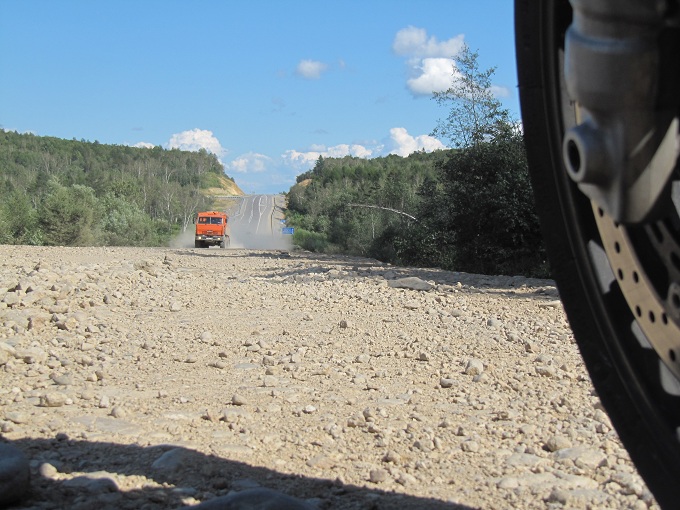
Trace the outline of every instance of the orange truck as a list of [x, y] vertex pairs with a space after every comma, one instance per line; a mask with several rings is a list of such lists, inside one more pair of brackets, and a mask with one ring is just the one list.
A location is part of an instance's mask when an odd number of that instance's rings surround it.
[[224, 212], [210, 211], [198, 213], [195, 225], [196, 229], [195, 234], [195, 247], [199, 248], [203, 247], [208, 248], [213, 245], [218, 245], [222, 248], [229, 246], [230, 242], [228, 219], [228, 215]]

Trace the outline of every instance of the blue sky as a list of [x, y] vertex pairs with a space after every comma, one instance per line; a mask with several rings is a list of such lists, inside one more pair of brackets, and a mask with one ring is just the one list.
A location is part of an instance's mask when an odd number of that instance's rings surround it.
[[480, 68], [497, 67], [493, 80], [498, 99], [519, 119], [514, 50], [512, 1], [506, 0], [315, 0], [97, 0], [0, 0], [0, 129], [112, 144], [155, 145], [193, 150], [203, 147], [217, 154], [227, 171], [246, 193], [272, 193], [289, 190], [297, 175], [312, 167], [319, 155], [374, 157], [392, 153], [404, 156], [416, 149], [435, 150], [446, 142], [428, 136], [447, 111], [431, 99], [431, 92], [451, 80], [453, 68], [450, 58], [463, 41], [479, 54]]

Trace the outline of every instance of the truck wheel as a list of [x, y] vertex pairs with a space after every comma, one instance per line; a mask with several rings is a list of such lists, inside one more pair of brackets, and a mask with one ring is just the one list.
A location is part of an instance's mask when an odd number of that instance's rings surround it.
[[201, 242], [196, 240], [195, 243], [195, 248], [200, 248], [201, 246]]
[[226, 248], [226, 241], [224, 240], [222, 240], [220, 244], [220, 248], [222, 248], [222, 249]]

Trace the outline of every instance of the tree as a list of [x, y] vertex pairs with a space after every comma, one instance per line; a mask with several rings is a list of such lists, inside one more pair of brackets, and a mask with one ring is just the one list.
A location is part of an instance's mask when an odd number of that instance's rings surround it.
[[95, 244], [96, 240], [93, 227], [99, 218], [99, 204], [93, 189], [82, 185], [74, 185], [70, 187], [63, 186], [53, 179], [48, 185], [50, 190], [43, 200], [39, 212], [39, 219], [44, 235], [45, 245], [84, 246]]
[[452, 236], [454, 266], [456, 270], [489, 274], [528, 274], [544, 276], [544, 256], [538, 218], [535, 212], [522, 136], [518, 133], [497, 137], [489, 142], [483, 142], [452, 154], [449, 160], [443, 167], [443, 182], [445, 193], [449, 198], [448, 221]]
[[495, 138], [498, 134], [507, 130], [510, 123], [508, 110], [502, 108], [500, 101], [493, 96], [491, 78], [495, 72], [495, 67], [482, 71], [478, 68], [478, 52], [473, 52], [465, 44], [456, 58], [452, 76], [452, 85], [447, 90], [434, 93], [433, 98], [440, 106], [449, 106], [449, 113], [445, 120], [439, 120], [437, 125], [432, 134], [449, 141], [451, 146], [459, 148], [471, 146]]
[[154, 244], [153, 233], [153, 223], [150, 217], [143, 212], [136, 204], [128, 202], [123, 198], [115, 196], [112, 192], [100, 199], [102, 207], [102, 217], [100, 222], [102, 241], [109, 246], [148, 246]]

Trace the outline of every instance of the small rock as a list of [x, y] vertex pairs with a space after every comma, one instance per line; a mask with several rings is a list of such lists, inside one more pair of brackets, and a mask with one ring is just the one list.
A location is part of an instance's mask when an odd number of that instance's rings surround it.
[[454, 379], [446, 378], [441, 378], [440, 381], [440, 386], [443, 388], [450, 388], [454, 386], [455, 385], [455, 381]]
[[519, 480], [515, 477], [509, 476], [511, 477], [505, 477], [497, 482], [497, 487], [501, 489], [516, 489], [519, 485]]
[[487, 321], [487, 326], [491, 328], [497, 328], [501, 326], [501, 322], [498, 319], [494, 318], [489, 318]]
[[162, 472], [166, 474], [179, 473], [189, 464], [191, 452], [190, 450], [183, 448], [174, 448], [164, 453], [152, 463], [151, 468], [154, 470]]
[[31, 418], [29, 414], [24, 412], [18, 411], [10, 411], [5, 413], [5, 419], [13, 423], [18, 424], [25, 424], [30, 422]]
[[275, 376], [271, 375], [266, 375], [264, 378], [263, 382], [263, 386], [266, 387], [274, 387], [278, 385], [278, 380]]
[[465, 452], [469, 452], [474, 453], [479, 452], [480, 446], [478, 442], [473, 440], [468, 440], [461, 443], [461, 449]]
[[67, 398], [65, 394], [59, 393], [49, 393], [40, 397], [40, 405], [43, 407], [61, 407], [66, 405]]
[[537, 343], [533, 341], [529, 340], [528, 340], [524, 342], [524, 346], [525, 352], [530, 353], [537, 353], [539, 350]]
[[63, 374], [58, 374], [54, 373], [50, 375], [50, 379], [55, 382], [55, 384], [62, 386], [73, 385], [73, 375], [69, 373]]
[[246, 398], [241, 395], [237, 394], [232, 395], [231, 403], [234, 405], [239, 406], [243, 406], [248, 404], [248, 402]]
[[535, 368], [536, 373], [541, 376], [546, 377], [556, 377], [557, 373], [557, 368], [553, 365], [540, 365]]
[[59, 473], [56, 467], [49, 463], [45, 462], [40, 465], [39, 470], [40, 475], [46, 478], [52, 479]]
[[329, 469], [333, 467], [335, 463], [332, 458], [324, 454], [318, 454], [306, 461], [306, 465], [310, 467], [322, 469]]
[[413, 485], [417, 483], [417, 479], [412, 475], [408, 473], [401, 473], [396, 481], [400, 484], [404, 486], [411, 485]]
[[383, 458], [383, 462], [395, 464], [399, 464], [402, 460], [402, 456], [397, 452], [390, 450], [385, 454]]
[[545, 442], [545, 449], [551, 452], [555, 452], [566, 448], [570, 448], [572, 445], [570, 441], [566, 438], [562, 436], [552, 436]]
[[369, 481], [373, 483], [381, 483], [387, 480], [389, 476], [388, 471], [382, 468], [377, 468], [379, 469], [374, 469], [370, 471], [369, 476]]
[[474, 358], [468, 360], [465, 370], [465, 374], [470, 375], [476, 375], [481, 374], [484, 370], [484, 366], [481, 360]]
[[418, 291], [429, 291], [434, 287], [429, 283], [416, 277], [408, 277], [389, 281], [387, 286], [394, 288], [400, 288]]
[[83, 476], [78, 476], [64, 481], [63, 483], [64, 487], [82, 489], [94, 494], [98, 494], [112, 492], [116, 492], [119, 490], [118, 486], [114, 480], [112, 474], [107, 472], [102, 471], [100, 472], [93, 472]]
[[111, 411], [110, 415], [116, 418], [123, 418], [127, 416], [127, 412], [126, 411], [123, 407], [119, 406], [115, 406]]

